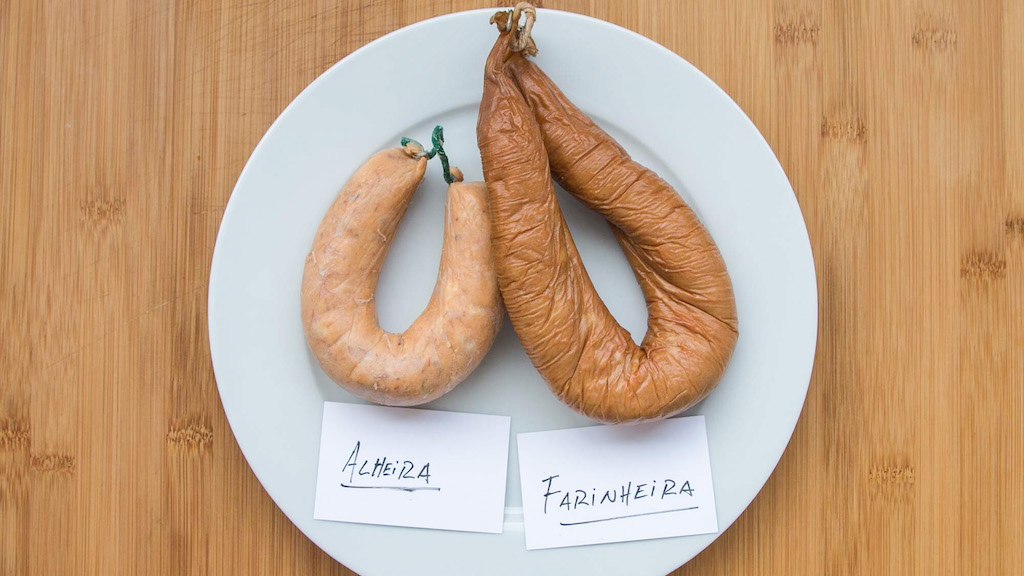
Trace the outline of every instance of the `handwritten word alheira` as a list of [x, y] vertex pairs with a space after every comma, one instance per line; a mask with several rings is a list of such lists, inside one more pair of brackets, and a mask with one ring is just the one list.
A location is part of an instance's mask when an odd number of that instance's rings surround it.
[[368, 458], [360, 459], [361, 442], [357, 441], [343, 468], [342, 473], [349, 472], [349, 484], [354, 484], [357, 478], [390, 478], [400, 481], [406, 481], [411, 480], [415, 482], [421, 481], [425, 484], [429, 484], [430, 478], [430, 462], [420, 464], [413, 461], [396, 458], [392, 459], [381, 457], [372, 460]]
[[626, 507], [645, 499], [667, 500], [685, 496], [693, 496], [694, 491], [689, 482], [669, 478], [647, 482], [628, 482], [612, 488], [599, 490], [595, 488], [585, 489], [555, 489], [557, 475], [552, 475], [541, 481], [545, 488], [544, 497], [544, 513], [548, 513], [549, 499], [552, 504], [556, 502], [558, 508], [570, 511], [583, 507], [597, 508]]

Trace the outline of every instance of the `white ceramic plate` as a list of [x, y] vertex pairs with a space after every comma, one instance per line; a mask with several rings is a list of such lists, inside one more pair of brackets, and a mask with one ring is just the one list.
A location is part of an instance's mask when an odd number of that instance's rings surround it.
[[[427, 408], [511, 415], [512, 429], [504, 534], [490, 535], [372, 526], [313, 520], [313, 508], [322, 402], [359, 402], [326, 379], [305, 344], [299, 313], [299, 288], [304, 259], [320, 219], [344, 182], [368, 156], [407, 135], [426, 143], [433, 125], [445, 125], [447, 154], [471, 181], [482, 177], [474, 133], [485, 57], [497, 34], [487, 23], [491, 9], [438, 17], [397, 31], [361, 48], [323, 74], [288, 106], [257, 146], [239, 178], [224, 215], [212, 263], [209, 296], [209, 337], [217, 381], [229, 423], [249, 464], [273, 500], [304, 533], [336, 559], [364, 576], [422, 574], [664, 574], [687, 562], [716, 538], [710, 535], [529, 552], [525, 550], [514, 433], [591, 425], [558, 402], [532, 367], [507, 323], [491, 352], [466, 382]], [[536, 61], [579, 107], [621, 142], [631, 154], [670, 182], [697, 212], [719, 245], [734, 283], [741, 334], [726, 375], [710, 398], [687, 413], [706, 415], [720, 526], [723, 532], [749, 504], [773, 470], [789, 440], [806, 396], [816, 341], [817, 311], [814, 266], [804, 222], [787, 178], [766, 142], [736, 104], [706, 76], [675, 54], [644, 37], [605, 22], [568, 13], [541, 10], [533, 33], [541, 52]], [[439, 262], [445, 185], [433, 160], [386, 260], [377, 297], [383, 327], [403, 331], [427, 304]], [[604, 221], [562, 193], [565, 215], [594, 283], [616, 318], [640, 341], [647, 326], [644, 298]]]

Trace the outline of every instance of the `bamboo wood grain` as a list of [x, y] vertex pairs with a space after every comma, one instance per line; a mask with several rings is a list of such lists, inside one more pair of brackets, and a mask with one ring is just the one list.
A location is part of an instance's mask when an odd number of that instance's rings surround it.
[[[0, 0], [0, 479], [0, 574], [349, 574], [294, 528], [263, 491], [238, 450], [220, 406], [209, 358], [205, 314], [209, 265], [217, 228], [234, 181], [259, 138], [286, 104], [323, 70], [361, 45], [403, 25], [451, 11], [486, 6], [486, 2], [120, 0], [75, 2]], [[814, 377], [793, 441], [766, 487], [731, 529], [677, 574], [1013, 574], [1024, 562], [1024, 113], [1024, 2], [796, 0], [614, 2], [551, 0], [545, 6], [589, 14], [637, 30], [681, 54], [719, 83], [750, 116], [774, 149], [793, 184], [808, 226], [819, 280], [820, 328]]]

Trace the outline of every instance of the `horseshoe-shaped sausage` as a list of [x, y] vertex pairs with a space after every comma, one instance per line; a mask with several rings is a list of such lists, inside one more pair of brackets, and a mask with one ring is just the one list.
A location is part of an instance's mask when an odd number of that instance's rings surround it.
[[307, 341], [322, 368], [333, 381], [355, 395], [379, 404], [402, 406], [426, 403], [451, 390], [479, 364], [496, 337], [503, 314], [490, 247], [490, 227], [486, 187], [482, 182], [451, 182], [447, 193], [443, 246], [437, 282], [426, 309], [403, 334], [386, 333], [379, 325], [374, 299], [379, 273], [396, 230], [425, 171], [427, 160], [419, 146], [411, 143], [402, 148], [384, 150], [371, 157], [345, 185], [320, 224], [305, 265], [301, 294], [302, 317]]
[[[636, 162], [612, 139], [578, 110], [536, 66], [509, 48], [518, 31], [506, 31], [508, 13], [494, 15], [500, 34], [485, 64], [484, 92], [478, 120], [478, 140], [490, 196], [493, 247], [499, 284], [513, 326], [529, 356], [554, 393], [569, 406], [595, 420], [612, 423], [663, 418], [682, 411], [706, 396], [722, 377], [738, 336], [732, 286], [717, 247], [692, 210], [664, 180]], [[601, 302], [586, 272], [557, 203], [551, 177], [553, 173], [566, 190], [608, 219], [643, 291], [648, 306], [648, 331], [638, 347]]]

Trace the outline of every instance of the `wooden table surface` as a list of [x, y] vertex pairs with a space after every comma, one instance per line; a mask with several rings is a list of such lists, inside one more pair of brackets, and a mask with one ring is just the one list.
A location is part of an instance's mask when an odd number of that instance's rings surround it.
[[[211, 254], [222, 213], [242, 165], [274, 118], [309, 82], [349, 52], [384, 33], [431, 16], [488, 4], [472, 1], [115, 0], [99, 1], [0, 0], [0, 574], [351, 574], [308, 541], [275, 506], [248, 468], [227, 425], [207, 352], [206, 297]], [[805, 217], [817, 264], [820, 310], [818, 349], [807, 402], [789, 448], [765, 488], [732, 528], [677, 574], [1012, 574], [1024, 567], [1024, 75], [1024, 3], [1016, 0], [798, 1], [551, 1], [547, 7], [591, 14], [645, 34], [688, 59], [729, 92], [766, 137], [791, 179]]]

